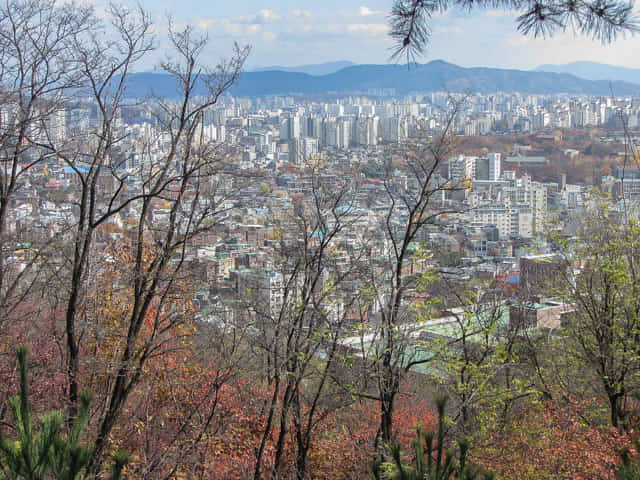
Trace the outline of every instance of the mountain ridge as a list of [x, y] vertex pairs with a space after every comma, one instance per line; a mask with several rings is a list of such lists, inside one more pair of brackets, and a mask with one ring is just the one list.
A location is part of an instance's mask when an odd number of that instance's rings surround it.
[[569, 73], [581, 78], [592, 80], [605, 80], [622, 81], [640, 84], [640, 69], [631, 68], [602, 63], [587, 61], [578, 61], [565, 64], [556, 65], [550, 64], [540, 65], [533, 70], [555, 73]]
[[[510, 93], [543, 94], [610, 95], [612, 90], [617, 95], [631, 95], [640, 94], [640, 84], [617, 81], [596, 81], [584, 79], [570, 74], [483, 67], [464, 68], [442, 60], [435, 60], [425, 64], [397, 65], [352, 65], [329, 74], [316, 76], [305, 73], [268, 70], [243, 72], [237, 82], [228, 92], [233, 95], [250, 97], [273, 95], [313, 95], [333, 93], [348, 94], [361, 94], [384, 89], [392, 89], [399, 95], [440, 91], [486, 94], [500, 92]], [[143, 97], [151, 91], [161, 96], [172, 98], [176, 94], [175, 84], [169, 76], [156, 73], [135, 73], [129, 78], [128, 87], [129, 96]]]
[[357, 65], [356, 63], [345, 60], [339, 60], [341, 61], [326, 62], [318, 64], [309, 64], [293, 66], [281, 66], [277, 65], [271, 66], [255, 67], [247, 69], [248, 72], [281, 71], [285, 72], [304, 73], [315, 76], [320, 76], [330, 74], [347, 67]]

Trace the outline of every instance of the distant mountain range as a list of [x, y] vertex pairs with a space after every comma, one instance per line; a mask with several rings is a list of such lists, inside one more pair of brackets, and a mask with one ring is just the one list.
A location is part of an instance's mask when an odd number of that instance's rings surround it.
[[[610, 95], [612, 87], [615, 95], [629, 95], [640, 94], [640, 85], [627, 82], [592, 81], [564, 73], [557, 73], [486, 68], [464, 68], [438, 59], [426, 64], [398, 65], [353, 65], [325, 75], [311, 75], [306, 73], [278, 71], [262, 71], [244, 72], [229, 92], [236, 96], [254, 96], [294, 94], [308, 95], [334, 93], [364, 93], [384, 89], [393, 89], [396, 94], [421, 93], [440, 91], [477, 93], [514, 92], [537, 94], [567, 93], [572, 94]], [[152, 91], [158, 96], [175, 97], [175, 84], [169, 75], [157, 73], [138, 73], [131, 75], [127, 90], [130, 96], [141, 97]]]
[[353, 61], [341, 61], [329, 62], [318, 64], [312, 64], [289, 67], [281, 66], [273, 66], [251, 68], [247, 70], [251, 72], [270, 71], [278, 71], [304, 73], [316, 76], [327, 75], [338, 71], [344, 68], [356, 65]]
[[640, 69], [635, 69], [593, 62], [582, 61], [561, 65], [542, 65], [537, 67], [535, 71], [562, 73], [566, 73], [590, 80], [603, 80], [622, 81], [640, 84]]

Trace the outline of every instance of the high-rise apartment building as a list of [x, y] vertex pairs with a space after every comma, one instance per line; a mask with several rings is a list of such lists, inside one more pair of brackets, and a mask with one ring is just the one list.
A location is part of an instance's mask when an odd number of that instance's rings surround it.
[[500, 180], [501, 172], [501, 153], [488, 153], [489, 167], [489, 180], [494, 181]]
[[467, 179], [471, 179], [475, 178], [476, 157], [472, 156], [459, 155], [448, 160], [448, 176], [450, 181], [455, 183]]

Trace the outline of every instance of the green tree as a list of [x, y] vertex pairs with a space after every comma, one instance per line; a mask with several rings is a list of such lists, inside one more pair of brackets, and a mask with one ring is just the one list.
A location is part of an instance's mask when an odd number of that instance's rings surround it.
[[[640, 372], [640, 271], [638, 263], [640, 258], [640, 223], [629, 205], [626, 209], [618, 209], [605, 197], [595, 197], [593, 205], [574, 238], [554, 238], [565, 258], [566, 265], [561, 292], [575, 309], [570, 325], [565, 330], [565, 346], [574, 360], [594, 379], [593, 383], [599, 393], [603, 393], [609, 403], [610, 421], [613, 426], [622, 428], [626, 426], [631, 392], [636, 389]], [[584, 370], [578, 373], [584, 377]]]
[[[637, 456], [632, 459], [628, 449], [625, 449], [620, 452], [621, 463], [616, 470], [616, 480], [640, 480], [640, 457]], [[635, 445], [636, 451], [640, 451], [640, 440], [637, 440]]]
[[[0, 434], [0, 479], [5, 480], [79, 480], [84, 478], [83, 473], [93, 453], [94, 446], [82, 442], [82, 438], [88, 424], [91, 401], [91, 394], [87, 392], [80, 392], [80, 405], [77, 419], [69, 433], [64, 432], [64, 417], [62, 412], [58, 411], [49, 412], [41, 417], [37, 431], [32, 416], [28, 393], [27, 348], [19, 345], [16, 350], [19, 365], [20, 381], [20, 393], [9, 400], [9, 408], [13, 416], [16, 438], [12, 439]], [[116, 480], [121, 478], [122, 471], [127, 462], [127, 454], [119, 452], [114, 455], [114, 464], [110, 480]]]
[[508, 321], [510, 307], [502, 294], [483, 282], [473, 281], [466, 284], [452, 285], [450, 295], [459, 307], [445, 312], [453, 320], [449, 324], [449, 333], [421, 341], [424, 350], [433, 352], [431, 365], [442, 390], [449, 396], [451, 416], [459, 431], [472, 435], [503, 422], [517, 400], [537, 394], [537, 389], [525, 369], [519, 354], [519, 343], [522, 330]]
[[430, 432], [424, 433], [419, 426], [416, 437], [413, 443], [415, 456], [415, 465], [407, 465], [403, 463], [401, 448], [398, 443], [394, 443], [389, 450], [393, 461], [384, 464], [378, 459], [373, 462], [372, 467], [375, 479], [388, 478], [395, 480], [420, 480], [424, 479], [433, 480], [478, 480], [482, 478], [489, 480], [495, 478], [491, 473], [481, 474], [468, 464], [467, 459], [469, 451], [469, 442], [465, 439], [458, 441], [458, 454], [451, 450], [445, 450], [445, 409], [448, 397], [441, 397], [436, 400], [438, 415], [438, 424], [437, 433]]

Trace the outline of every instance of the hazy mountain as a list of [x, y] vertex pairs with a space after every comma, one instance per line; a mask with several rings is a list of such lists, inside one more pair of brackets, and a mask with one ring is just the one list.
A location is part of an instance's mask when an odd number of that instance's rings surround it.
[[[556, 73], [485, 68], [464, 68], [439, 60], [423, 64], [415, 64], [409, 68], [405, 65], [354, 65], [326, 75], [315, 76], [304, 73], [276, 71], [244, 72], [229, 93], [238, 96], [253, 96], [287, 94], [361, 93], [379, 89], [395, 89], [396, 94], [439, 91], [480, 93], [507, 92], [518, 92], [536, 94], [566, 93], [573, 94], [610, 95], [612, 86], [616, 95], [640, 94], [640, 85], [625, 82], [593, 81], [562, 73]], [[175, 96], [175, 86], [171, 78], [166, 75], [155, 73], [140, 73], [131, 75], [129, 85], [129, 96], [143, 96], [151, 90], [158, 95], [169, 97]]]
[[318, 76], [330, 74], [347, 67], [357, 65], [353, 62], [349, 61], [337, 61], [335, 62], [329, 62], [318, 64], [314, 64], [295, 66], [292, 67], [278, 66], [256, 67], [249, 70], [253, 72], [274, 71], [305, 73], [311, 75]]
[[583, 78], [591, 80], [609, 80], [622, 81], [640, 84], [640, 69], [635, 69], [593, 62], [583, 61], [579, 61], [563, 65], [542, 65], [537, 67], [534, 71], [539, 71], [571, 74]]

